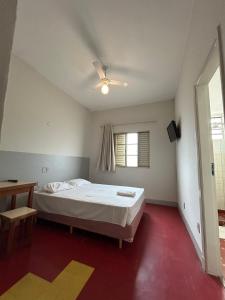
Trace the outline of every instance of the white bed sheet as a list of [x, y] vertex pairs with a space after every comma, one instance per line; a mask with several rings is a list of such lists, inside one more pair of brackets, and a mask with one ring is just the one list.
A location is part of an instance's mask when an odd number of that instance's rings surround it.
[[[106, 222], [120, 225], [124, 227], [128, 224], [131, 224], [138, 212], [144, 200], [144, 189], [131, 187], [109, 185], [95, 184], [87, 184], [70, 190], [62, 191], [52, 194], [41, 192], [34, 192], [34, 207], [38, 210], [49, 213], [57, 214], [91, 220]], [[131, 191], [136, 193], [135, 197], [126, 197], [117, 195], [117, 191]]]

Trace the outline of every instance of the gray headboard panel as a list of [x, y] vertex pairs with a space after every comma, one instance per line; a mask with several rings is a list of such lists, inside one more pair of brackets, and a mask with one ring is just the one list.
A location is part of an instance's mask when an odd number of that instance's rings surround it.
[[[40, 186], [48, 182], [55, 181], [62, 181], [73, 178], [81, 178], [88, 179], [89, 175], [89, 158], [75, 157], [54, 155], [50, 155], [29, 153], [18, 152], [4, 151], [0, 151], [0, 180], [12, 179], [27, 180], [37, 181]], [[47, 173], [42, 173], [47, 169]], [[3, 206], [0, 202], [0, 208]]]

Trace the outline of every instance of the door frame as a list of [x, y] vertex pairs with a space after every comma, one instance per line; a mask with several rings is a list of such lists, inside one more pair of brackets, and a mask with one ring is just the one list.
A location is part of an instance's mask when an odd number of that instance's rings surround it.
[[[207, 67], [211, 60], [215, 50], [216, 45], [218, 49], [219, 62], [221, 78], [221, 84], [223, 100], [224, 113], [225, 111], [225, 76], [224, 69], [223, 50], [221, 30], [220, 24], [217, 28], [217, 35], [210, 50], [204, 65], [201, 71], [195, 86], [195, 99], [194, 103], [195, 107], [195, 117], [196, 131], [197, 147], [198, 169], [199, 192], [200, 206], [200, 220], [202, 232], [202, 239], [203, 257], [201, 261], [203, 270], [208, 273], [211, 271], [208, 268], [209, 262], [207, 258], [207, 239], [206, 224], [207, 222], [205, 214], [205, 204], [203, 192], [203, 178], [201, 162], [200, 134], [199, 126], [198, 107], [197, 89], [204, 73]], [[223, 283], [223, 281], [220, 258], [218, 262], [217, 256], [215, 255], [215, 261], [218, 270], [217, 274], [212, 274], [221, 278]], [[215, 235], [217, 230], [218, 232], [218, 228], [215, 228]]]

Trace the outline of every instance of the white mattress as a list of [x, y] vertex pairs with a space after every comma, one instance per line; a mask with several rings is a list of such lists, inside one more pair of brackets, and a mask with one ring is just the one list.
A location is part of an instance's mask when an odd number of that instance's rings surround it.
[[[43, 192], [34, 192], [34, 207], [38, 210], [49, 213], [57, 214], [91, 220], [106, 222], [120, 225], [124, 227], [128, 224], [131, 224], [140, 209], [141, 206], [144, 201], [144, 188], [139, 188], [109, 185], [95, 184], [88, 184], [72, 189], [51, 194]], [[131, 191], [136, 193], [135, 197], [126, 197], [117, 195], [117, 191]]]

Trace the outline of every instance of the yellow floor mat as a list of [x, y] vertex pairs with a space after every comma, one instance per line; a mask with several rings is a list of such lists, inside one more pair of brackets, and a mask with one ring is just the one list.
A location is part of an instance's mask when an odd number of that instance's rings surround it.
[[75, 261], [71, 261], [63, 271], [56, 277], [52, 283], [49, 282], [31, 273], [27, 274], [15, 284], [6, 292], [0, 297], [0, 300], [65, 300], [75, 300], [78, 296], [93, 272], [94, 268], [80, 263]]

